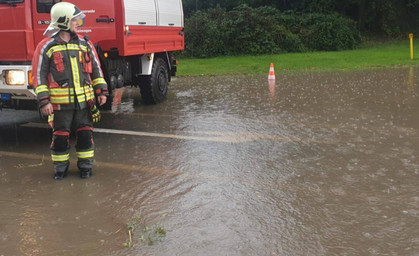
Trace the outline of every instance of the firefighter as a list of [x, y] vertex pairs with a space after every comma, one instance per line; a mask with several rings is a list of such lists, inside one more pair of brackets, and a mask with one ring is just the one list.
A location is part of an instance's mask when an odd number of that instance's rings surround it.
[[77, 28], [79, 23], [85, 16], [81, 10], [71, 3], [65, 2], [60, 2], [51, 7], [51, 23], [44, 33], [47, 37], [38, 44], [33, 57], [33, 80], [41, 114], [48, 116], [48, 121], [53, 130], [53, 136], [51, 146], [51, 155], [54, 167], [54, 179], [59, 180], [63, 179], [66, 175], [69, 167], [70, 153], [69, 137], [71, 132], [75, 130], [76, 140], [77, 164], [81, 178], [89, 178], [92, 174], [94, 152], [93, 133], [93, 122], [99, 121], [100, 115], [95, 103], [102, 105], [106, 103], [108, 94], [107, 85], [104, 79], [97, 53], [94, 47], [87, 37], [82, 37], [77, 34]]

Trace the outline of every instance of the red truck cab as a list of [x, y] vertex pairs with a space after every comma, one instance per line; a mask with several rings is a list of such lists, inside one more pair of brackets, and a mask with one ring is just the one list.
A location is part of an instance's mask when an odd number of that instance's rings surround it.
[[[78, 34], [87, 35], [95, 45], [100, 56], [103, 71], [110, 91], [128, 84], [140, 87], [144, 103], [151, 104], [160, 102], [166, 98], [168, 86], [171, 78], [176, 72], [176, 67], [172, 52], [184, 50], [183, 8], [181, 0], [75, 0], [69, 1], [79, 7], [86, 15], [85, 19], [79, 23]], [[37, 44], [44, 38], [43, 33], [50, 23], [50, 10], [52, 6], [61, 0], [0, 0], [0, 16], [2, 20], [0, 24], [0, 107], [33, 108], [36, 97], [32, 87], [31, 76], [31, 61]]]

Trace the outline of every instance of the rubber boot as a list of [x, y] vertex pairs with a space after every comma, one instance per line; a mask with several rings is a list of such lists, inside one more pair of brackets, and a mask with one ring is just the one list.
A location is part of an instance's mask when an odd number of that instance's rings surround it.
[[80, 169], [80, 176], [82, 179], [86, 179], [91, 177], [92, 176], [92, 172], [91, 169]]
[[64, 171], [58, 170], [55, 171], [54, 175], [54, 179], [57, 180], [63, 180], [67, 175], [68, 170], [68, 166], [67, 166]]

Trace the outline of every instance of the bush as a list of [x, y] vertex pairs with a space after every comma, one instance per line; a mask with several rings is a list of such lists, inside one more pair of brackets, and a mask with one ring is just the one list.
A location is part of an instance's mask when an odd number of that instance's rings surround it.
[[274, 42], [279, 46], [280, 52], [300, 52], [305, 51], [304, 45], [303, 44], [298, 34], [294, 33], [288, 29], [283, 25], [276, 24], [272, 30], [272, 34]]
[[267, 15], [264, 9], [254, 9], [244, 5], [242, 5], [227, 14], [227, 18], [225, 22], [226, 26], [225, 34], [227, 42], [226, 46], [230, 54], [253, 54], [274, 53], [279, 51], [279, 47], [273, 39], [272, 33], [270, 32], [273, 27], [274, 21], [271, 16]]
[[190, 18], [185, 22], [185, 33], [186, 49], [185, 54], [189, 56], [196, 57], [210, 57], [217, 56], [225, 54], [223, 42], [222, 33], [220, 33], [220, 28], [223, 18], [217, 17], [218, 15], [222, 15], [226, 14], [221, 10], [217, 9], [213, 9], [206, 12], [198, 11]]
[[220, 8], [210, 9], [206, 11], [198, 11], [185, 21], [185, 32], [186, 48], [184, 54], [191, 57], [211, 57], [223, 55], [264, 54], [273, 54], [285, 52], [298, 52], [310, 50], [339, 50], [352, 49], [360, 44], [360, 34], [353, 21], [337, 14], [312, 14], [308, 15], [294, 12], [283, 12], [271, 7], [252, 8], [246, 5], [242, 5], [228, 12]]
[[307, 27], [307, 33], [305, 36], [304, 42], [307, 47], [312, 50], [332, 51], [352, 49], [359, 45], [361, 39], [360, 32], [357, 30], [354, 22], [337, 14], [321, 15], [317, 14], [315, 15], [309, 15], [303, 22], [304, 26]]

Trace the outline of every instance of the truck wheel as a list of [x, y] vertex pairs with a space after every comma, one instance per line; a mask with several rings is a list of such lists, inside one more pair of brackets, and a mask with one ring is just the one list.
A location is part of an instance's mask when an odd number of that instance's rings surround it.
[[167, 95], [169, 79], [169, 73], [167, 65], [165, 61], [161, 58], [157, 58], [154, 63], [152, 68], [152, 72], [150, 76], [142, 76], [140, 79], [140, 87], [141, 91], [142, 99], [145, 104], [155, 104], [163, 101], [166, 99]]

